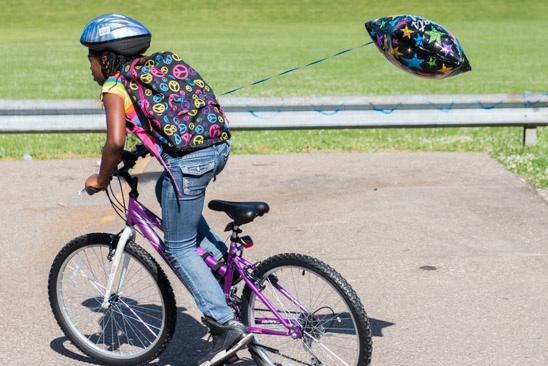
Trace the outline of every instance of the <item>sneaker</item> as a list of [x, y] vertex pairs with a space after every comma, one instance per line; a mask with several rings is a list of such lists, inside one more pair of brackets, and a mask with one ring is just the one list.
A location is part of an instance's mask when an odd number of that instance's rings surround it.
[[202, 321], [209, 329], [212, 336], [211, 348], [208, 354], [198, 362], [200, 366], [210, 366], [222, 364], [226, 360], [230, 358], [239, 350], [248, 344], [253, 340], [253, 335], [244, 324], [234, 319], [230, 320], [223, 324], [221, 324], [208, 317], [203, 317]]

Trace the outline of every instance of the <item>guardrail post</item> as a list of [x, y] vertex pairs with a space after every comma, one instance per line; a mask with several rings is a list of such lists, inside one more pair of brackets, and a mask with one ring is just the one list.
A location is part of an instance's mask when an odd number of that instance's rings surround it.
[[525, 126], [523, 130], [523, 145], [528, 146], [535, 146], [537, 142], [536, 126]]

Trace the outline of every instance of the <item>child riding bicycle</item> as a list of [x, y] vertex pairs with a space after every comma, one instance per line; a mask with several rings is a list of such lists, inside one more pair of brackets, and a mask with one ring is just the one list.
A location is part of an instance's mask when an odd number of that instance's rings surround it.
[[200, 365], [216, 365], [224, 362], [252, 340], [253, 336], [243, 324], [236, 319], [232, 309], [227, 306], [223, 292], [211, 271], [196, 251], [197, 244], [220, 260], [227, 249], [223, 242], [212, 232], [202, 214], [206, 188], [212, 179], [224, 169], [230, 150], [228, 122], [212, 90], [195, 70], [174, 54], [168, 52], [142, 56], [150, 45], [151, 32], [138, 21], [123, 15], [105, 14], [90, 21], [84, 29], [79, 41], [89, 49], [88, 57], [93, 78], [101, 87], [101, 97], [106, 115], [107, 135], [103, 150], [99, 173], [91, 175], [85, 182], [86, 189], [101, 191], [108, 187], [110, 177], [120, 160], [125, 146], [126, 132], [135, 133], [158, 159], [165, 169], [156, 186], [156, 194], [161, 204], [165, 246], [168, 256], [181, 276], [204, 316], [203, 321], [212, 334], [211, 351], [200, 361]]

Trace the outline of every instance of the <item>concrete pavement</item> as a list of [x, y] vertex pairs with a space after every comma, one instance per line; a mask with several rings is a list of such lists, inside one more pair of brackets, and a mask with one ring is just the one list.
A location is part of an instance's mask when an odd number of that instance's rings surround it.
[[[335, 153], [317, 154], [253, 156], [232, 156], [226, 169], [210, 187], [207, 199], [264, 200], [271, 205], [271, 213], [244, 228], [257, 244], [248, 253], [249, 258], [263, 258], [279, 252], [300, 252], [316, 256], [329, 263], [345, 276], [361, 298], [371, 319], [374, 333], [373, 365], [548, 365], [548, 203], [539, 193], [483, 153]], [[0, 365], [83, 365], [93, 362], [69, 345], [53, 319], [47, 297], [47, 276], [54, 256], [65, 243], [77, 235], [95, 231], [117, 232], [123, 224], [110, 208], [104, 195], [76, 196], [86, 177], [97, 170], [95, 159], [80, 160], [0, 162], [0, 219], [4, 224], [0, 233], [0, 315]], [[179, 310], [179, 321], [174, 342], [155, 364], [162, 365], [194, 365], [207, 348], [205, 329], [195, 320], [199, 313], [181, 285], [175, 285]], [[155, 178], [161, 170], [155, 161], [145, 167], [141, 183], [142, 201], [151, 208], [157, 207], [152, 192]], [[220, 233], [228, 221], [221, 213], [206, 212], [209, 222]]]

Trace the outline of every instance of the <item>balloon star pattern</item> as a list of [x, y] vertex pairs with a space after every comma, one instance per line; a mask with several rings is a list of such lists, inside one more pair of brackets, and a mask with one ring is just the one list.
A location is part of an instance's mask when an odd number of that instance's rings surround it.
[[382, 54], [395, 66], [413, 75], [430, 79], [440, 79], [460, 74], [471, 70], [471, 66], [465, 55], [459, 42], [452, 34], [439, 24], [427, 19], [411, 15], [400, 15], [381, 18], [367, 22], [365, 26], [374, 43]]

